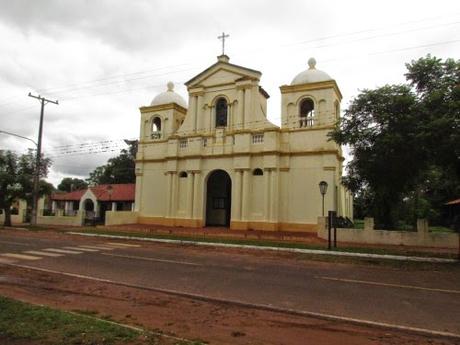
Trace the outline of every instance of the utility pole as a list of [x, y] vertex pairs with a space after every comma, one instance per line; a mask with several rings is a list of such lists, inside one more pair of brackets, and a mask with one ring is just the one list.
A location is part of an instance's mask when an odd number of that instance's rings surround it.
[[37, 145], [36, 162], [33, 187], [33, 200], [32, 211], [31, 224], [36, 226], [37, 222], [38, 209], [39, 189], [39, 182], [41, 162], [41, 154], [42, 136], [43, 128], [44, 108], [47, 103], [52, 103], [57, 105], [58, 101], [50, 100], [40, 96], [41, 95], [35, 96], [29, 92], [28, 96], [36, 99], [40, 101], [41, 105], [39, 128], [38, 138]]

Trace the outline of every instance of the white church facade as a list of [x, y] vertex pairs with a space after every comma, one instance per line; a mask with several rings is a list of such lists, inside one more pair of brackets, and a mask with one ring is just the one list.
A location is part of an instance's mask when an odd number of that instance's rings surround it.
[[168, 90], [156, 96], [149, 106], [141, 107], [140, 135], [136, 163], [136, 184], [135, 207], [138, 223], [191, 227], [221, 226], [236, 230], [315, 231], [318, 217], [322, 215], [322, 198], [318, 185], [322, 181], [328, 182], [328, 190], [324, 197], [324, 210], [335, 210], [339, 215], [353, 219], [352, 196], [340, 183], [343, 158], [341, 147], [327, 137], [340, 115], [341, 93], [336, 83], [328, 74], [316, 69], [314, 59], [309, 59], [309, 68], [295, 77], [290, 85], [281, 86], [281, 126], [276, 126], [267, 119], [267, 93], [259, 84], [261, 72], [230, 63], [227, 55], [220, 55], [217, 62], [185, 83], [189, 96], [188, 105], [182, 97], [173, 91], [173, 83], [168, 83]]

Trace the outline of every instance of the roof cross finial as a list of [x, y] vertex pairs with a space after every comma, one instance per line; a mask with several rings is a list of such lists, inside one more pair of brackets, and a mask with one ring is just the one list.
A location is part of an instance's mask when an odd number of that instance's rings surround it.
[[222, 40], [222, 55], [225, 55], [225, 38], [228, 38], [229, 37], [228, 33], [227, 35], [223, 32], [222, 31], [222, 35], [217, 37], [218, 39]]

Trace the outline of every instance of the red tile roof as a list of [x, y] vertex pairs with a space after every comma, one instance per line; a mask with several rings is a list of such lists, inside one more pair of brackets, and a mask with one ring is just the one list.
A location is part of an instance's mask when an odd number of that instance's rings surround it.
[[79, 201], [83, 195], [86, 191], [86, 189], [84, 190], [78, 190], [70, 192], [56, 192], [51, 194], [51, 200], [73, 201]]
[[96, 196], [97, 200], [104, 201], [134, 201], [135, 197], [135, 184], [108, 184], [106, 185], [99, 185], [91, 187], [90, 188], [94, 195]]
[[[106, 184], [94, 186], [89, 188], [93, 193], [98, 201], [134, 201], [135, 197], [135, 184]], [[87, 190], [81, 190], [75, 191], [68, 193], [53, 193], [51, 196], [51, 200], [75, 201], [79, 201], [83, 195]]]

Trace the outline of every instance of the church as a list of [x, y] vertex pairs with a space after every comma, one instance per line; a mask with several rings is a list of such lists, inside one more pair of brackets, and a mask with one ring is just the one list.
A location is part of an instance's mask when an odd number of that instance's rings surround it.
[[[185, 83], [188, 91], [188, 102], [175, 92], [173, 82], [168, 82], [166, 91], [155, 96], [150, 105], [140, 107], [140, 134], [136, 164], [135, 209], [138, 223], [201, 228], [211, 226], [226, 227], [233, 230], [316, 231], [318, 217], [334, 209], [339, 215], [353, 219], [352, 196], [341, 183], [343, 156], [341, 147], [328, 139], [327, 133], [332, 130], [340, 116], [341, 93], [336, 82], [326, 73], [317, 69], [315, 59], [311, 58], [306, 69], [293, 78], [291, 84], [281, 86], [281, 127], [267, 120], [267, 102], [269, 95], [259, 83], [262, 75], [260, 71], [230, 63], [229, 56], [222, 54], [215, 63]], [[327, 183], [327, 192], [322, 196], [318, 185], [323, 181]]]

